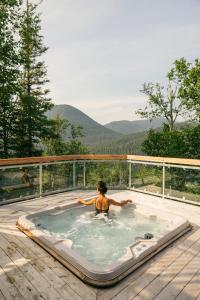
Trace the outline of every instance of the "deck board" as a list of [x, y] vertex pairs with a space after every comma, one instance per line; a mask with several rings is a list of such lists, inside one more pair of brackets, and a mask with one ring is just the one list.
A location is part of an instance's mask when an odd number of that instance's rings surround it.
[[148, 295], [149, 300], [153, 299], [157, 299], [158, 296], [161, 299], [168, 299], [166, 300], [174, 299], [184, 287], [189, 282], [191, 278], [199, 268], [200, 252], [199, 254], [200, 248], [200, 239], [191, 245], [187, 250], [183, 251], [181, 255], [180, 255], [153, 280], [140, 294], [132, 299], [137, 300], [145, 299]]
[[176, 298], [176, 300], [189, 300], [196, 299], [196, 298], [200, 292], [200, 270], [198, 270], [192, 278], [190, 282], [185, 286]]
[[200, 299], [200, 208], [187, 204], [134, 192], [123, 192], [115, 197], [127, 198], [131, 194], [142, 202], [152, 206], [159, 207], [167, 211], [177, 212], [186, 217], [194, 224], [194, 229], [190, 232], [186, 234], [144, 264], [116, 285], [112, 287], [103, 289], [92, 287], [84, 283], [50, 255], [43, 249], [17, 229], [15, 224], [18, 217], [24, 214], [35, 212], [43, 208], [61, 205], [71, 200], [75, 200], [81, 197], [87, 198], [95, 196], [95, 191], [72, 191], [64, 193], [11, 204], [0, 207], [0, 300], [27, 300], [31, 299], [36, 300], [44, 299], [51, 300], [124, 300], [148, 300], [153, 299], [170, 300], [174, 299], [181, 300], [187, 300]]
[[191, 246], [199, 242], [200, 238], [200, 234], [197, 230], [197, 232], [191, 236], [182, 243], [175, 248], [171, 248], [166, 254], [161, 256], [155, 263], [151, 264], [145, 272], [128, 286], [126, 289], [122, 290], [122, 292], [117, 294], [113, 299], [118, 300], [125, 298], [126, 299], [145, 299], [146, 295], [148, 295], [148, 300], [153, 299], [155, 295], [159, 292], [166, 283], [170, 281], [170, 276], [172, 277], [173, 275], [181, 266], [179, 261], [182, 261], [182, 256], [185, 256], [185, 253], [190, 252]]

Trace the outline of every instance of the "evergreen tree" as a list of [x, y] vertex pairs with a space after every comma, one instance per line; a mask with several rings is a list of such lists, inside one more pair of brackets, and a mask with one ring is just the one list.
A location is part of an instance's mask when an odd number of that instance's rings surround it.
[[26, 7], [21, 16], [20, 28], [19, 32], [21, 40], [21, 52], [20, 50], [22, 67], [21, 76], [21, 93], [18, 102], [18, 121], [17, 136], [16, 151], [18, 156], [28, 156], [39, 155], [42, 151], [38, 146], [42, 138], [51, 134], [51, 123], [47, 118], [45, 114], [52, 106], [51, 100], [48, 96], [49, 90], [45, 88], [45, 84], [49, 82], [47, 78], [47, 72], [45, 64], [41, 59], [41, 56], [48, 50], [43, 44], [43, 37], [40, 32], [41, 30], [41, 15], [37, 12], [38, 4], [34, 4], [26, 0]]
[[[55, 155], [82, 154], [88, 154], [89, 150], [83, 145], [79, 139], [79, 138], [83, 137], [82, 131], [82, 127], [80, 126], [76, 126], [72, 124], [67, 120], [66, 119], [62, 119], [58, 114], [55, 119], [51, 120], [53, 124], [53, 126], [54, 136], [48, 137], [44, 139], [43, 140], [44, 155]], [[64, 140], [65, 135], [66, 137], [66, 132], [68, 134], [69, 132], [68, 140], [66, 143]]]
[[18, 26], [18, 21], [17, 12], [20, 8], [21, 2], [17, 0], [1, 0], [0, 3], [0, 157], [7, 158], [11, 153], [12, 148], [14, 141], [13, 142], [15, 120], [16, 118], [16, 96], [19, 91], [19, 65], [18, 44], [16, 39], [17, 35], [16, 31]]

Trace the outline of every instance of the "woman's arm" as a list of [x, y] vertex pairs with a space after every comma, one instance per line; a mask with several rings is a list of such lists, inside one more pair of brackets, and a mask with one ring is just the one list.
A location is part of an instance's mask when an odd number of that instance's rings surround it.
[[85, 201], [85, 200], [80, 198], [78, 201], [80, 203], [86, 205], [91, 205], [95, 203], [96, 199], [97, 198], [94, 198], [90, 200]]
[[128, 203], [132, 203], [132, 200], [124, 200], [120, 202], [116, 201], [113, 199], [109, 199], [109, 203], [116, 206], [121, 206], [121, 207], [127, 204]]

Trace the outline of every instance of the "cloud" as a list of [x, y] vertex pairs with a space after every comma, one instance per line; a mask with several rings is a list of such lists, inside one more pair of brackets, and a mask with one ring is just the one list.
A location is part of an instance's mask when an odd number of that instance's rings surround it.
[[[48, 73], [51, 81], [50, 86], [52, 98], [55, 103], [66, 103], [82, 108], [96, 119], [100, 120], [106, 118], [111, 120], [125, 118], [130, 119], [130, 111], [124, 103], [131, 103], [130, 99], [134, 99], [134, 108], [139, 108], [140, 104], [145, 105], [146, 101], [139, 92], [144, 82], [165, 82], [165, 76], [175, 59], [185, 57], [191, 61], [199, 55], [199, 42], [198, 38], [200, 29], [200, 3], [195, 0], [186, 1], [178, 0], [159, 1], [155, 0], [150, 2], [146, 0], [137, 1], [133, 0], [58, 0], [45, 0], [41, 7], [43, 14], [43, 32], [46, 44], [50, 46], [48, 53], [45, 57], [48, 67]], [[97, 108], [101, 106], [102, 110]]]

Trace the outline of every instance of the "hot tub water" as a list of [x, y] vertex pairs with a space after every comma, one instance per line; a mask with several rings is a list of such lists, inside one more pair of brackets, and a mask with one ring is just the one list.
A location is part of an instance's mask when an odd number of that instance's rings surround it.
[[67, 209], [56, 214], [48, 213], [42, 215], [34, 218], [37, 228], [48, 230], [51, 235], [60, 239], [68, 239], [72, 241], [72, 245], [71, 248], [73, 249], [90, 262], [94, 263], [95, 265], [104, 267], [112, 263], [125, 255], [129, 246], [137, 241], [138, 237], [144, 237], [145, 232], [151, 233], [155, 236], [163, 235], [168, 229], [168, 222], [162, 219], [158, 219], [157, 217], [149, 217], [136, 212], [133, 205], [126, 206], [128, 207], [117, 209], [111, 209], [108, 220], [106, 217], [100, 218], [95, 218], [94, 209], [93, 207], [78, 207], [74, 209]]

